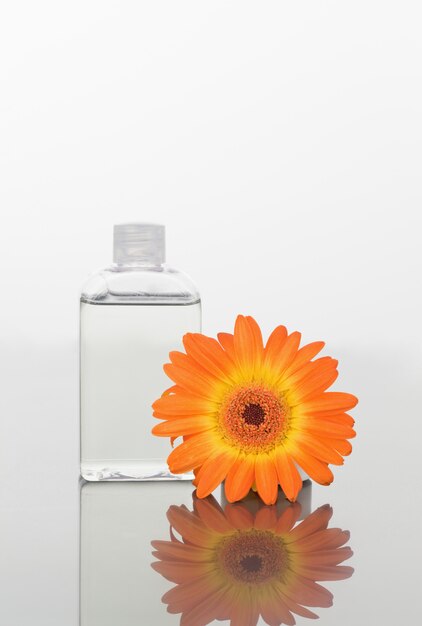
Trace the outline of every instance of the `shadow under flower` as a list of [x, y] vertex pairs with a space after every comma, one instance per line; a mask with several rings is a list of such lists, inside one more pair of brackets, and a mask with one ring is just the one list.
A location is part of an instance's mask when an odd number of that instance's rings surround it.
[[202, 501], [193, 496], [193, 511], [184, 506], [171, 506], [167, 513], [170, 526], [170, 541], [153, 540], [154, 555], [158, 560], [151, 564], [154, 570], [176, 585], [163, 596], [162, 602], [166, 604], [168, 612], [181, 615], [180, 626], [205, 626], [215, 620], [228, 620], [232, 626], [256, 626], [260, 616], [269, 626], [292, 625], [296, 623], [294, 615], [316, 619], [318, 615], [306, 607], [331, 607], [334, 595], [318, 582], [347, 579], [353, 574], [353, 568], [340, 564], [352, 556], [352, 550], [346, 544], [350, 536], [348, 531], [328, 527], [333, 512], [331, 506], [325, 504], [300, 521], [302, 506], [298, 503], [286, 505], [281, 512], [276, 505], [266, 507], [257, 497], [245, 502], [220, 506], [212, 495]]

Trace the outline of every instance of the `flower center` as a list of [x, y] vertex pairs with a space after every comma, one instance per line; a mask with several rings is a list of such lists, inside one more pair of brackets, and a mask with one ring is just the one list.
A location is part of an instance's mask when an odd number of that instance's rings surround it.
[[252, 403], [245, 406], [242, 416], [247, 424], [252, 424], [258, 426], [265, 421], [265, 412], [261, 405], [254, 403]]
[[268, 451], [280, 442], [285, 436], [288, 424], [289, 409], [283, 399], [277, 395], [271, 390], [259, 385], [250, 385], [250, 386], [237, 389], [228, 396], [222, 406], [220, 413], [220, 426], [224, 437], [228, 438], [231, 443], [236, 445], [246, 452], [259, 452]]
[[219, 548], [218, 559], [225, 572], [235, 580], [239, 582], [256, 584], [266, 582], [271, 579], [281, 580], [288, 567], [289, 561], [288, 553], [282, 539], [270, 531], [263, 531], [253, 529], [246, 531], [239, 531], [223, 540]]
[[256, 555], [247, 556], [240, 560], [240, 566], [243, 570], [245, 572], [251, 573], [255, 572], [259, 572], [262, 568], [263, 563], [261, 557], [255, 554]]

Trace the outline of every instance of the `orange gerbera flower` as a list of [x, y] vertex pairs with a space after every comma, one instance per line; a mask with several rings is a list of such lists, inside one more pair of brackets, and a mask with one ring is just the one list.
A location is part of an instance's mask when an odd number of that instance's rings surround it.
[[[329, 505], [322, 506], [297, 525], [301, 509], [298, 503], [291, 505], [280, 515], [275, 507], [262, 505], [254, 516], [244, 504], [228, 504], [223, 511], [212, 496], [205, 500], [194, 500], [194, 512], [190, 512], [185, 506], [171, 506], [167, 514], [171, 527], [171, 541], [153, 541], [153, 555], [159, 559], [151, 565], [158, 572], [176, 585], [162, 597], [162, 602], [168, 604], [168, 612], [182, 614], [180, 623], [184, 626], [204, 626], [216, 620], [230, 620], [231, 626], [256, 626], [260, 615], [267, 624], [296, 624], [294, 614], [310, 618], [319, 617], [306, 607], [331, 607], [333, 596], [328, 590], [316, 582], [346, 579], [352, 575], [353, 568], [339, 565], [354, 554], [345, 544], [349, 538], [349, 532], [327, 527], [333, 511]], [[175, 532], [181, 536], [181, 540], [176, 537]]]
[[267, 505], [275, 503], [280, 485], [289, 500], [295, 501], [302, 486], [298, 465], [316, 482], [327, 486], [334, 478], [328, 464], [343, 465], [343, 456], [350, 454], [352, 448], [348, 440], [355, 436], [353, 419], [345, 412], [356, 405], [357, 397], [347, 393], [325, 391], [337, 378], [337, 360], [327, 357], [312, 360], [324, 346], [324, 342], [315, 342], [299, 348], [301, 333], [288, 334], [284, 325], [274, 329], [264, 347], [260, 327], [252, 317], [238, 315], [233, 334], [219, 332], [217, 340], [200, 334], [188, 333], [182, 338], [186, 353], [175, 351], [170, 353], [171, 363], [163, 365], [165, 372], [176, 384], [153, 403], [154, 416], [166, 420], [153, 428], [153, 433], [158, 436], [183, 437], [183, 443], [174, 449], [168, 457], [169, 468], [175, 474], [195, 470], [198, 498], [206, 497], [225, 479], [226, 497], [232, 502], [243, 498], [253, 486]]

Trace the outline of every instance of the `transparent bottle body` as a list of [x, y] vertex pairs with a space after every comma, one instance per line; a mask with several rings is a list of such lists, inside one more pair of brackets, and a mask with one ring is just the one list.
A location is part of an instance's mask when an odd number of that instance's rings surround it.
[[162, 370], [170, 351], [182, 349], [182, 336], [188, 332], [201, 332], [201, 307], [199, 295], [187, 276], [166, 266], [155, 266], [113, 266], [96, 274], [87, 284], [81, 296], [80, 327], [80, 353], [81, 475], [88, 480], [147, 480], [192, 478], [191, 474], [175, 475], [170, 473], [166, 460], [171, 450], [170, 439], [153, 436], [151, 430], [157, 420], [153, 417], [151, 405], [172, 383]]

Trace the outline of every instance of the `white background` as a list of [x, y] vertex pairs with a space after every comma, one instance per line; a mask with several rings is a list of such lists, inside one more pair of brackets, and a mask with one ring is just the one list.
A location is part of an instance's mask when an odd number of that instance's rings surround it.
[[[1, 382], [0, 463], [2, 496], [8, 503], [61, 501], [60, 488], [47, 480], [56, 467], [74, 479], [78, 452], [78, 297], [80, 286], [90, 272], [111, 262], [112, 225], [123, 221], [154, 221], [167, 224], [168, 262], [190, 273], [203, 295], [203, 330], [207, 335], [232, 328], [237, 313], [253, 314], [266, 332], [279, 323], [303, 332], [305, 341], [325, 339], [326, 353], [341, 359], [338, 388], [358, 394], [356, 450], [336, 475], [336, 490], [359, 486], [359, 499], [374, 515], [379, 504], [374, 489], [414, 504], [414, 481], [419, 475], [421, 348], [422, 62], [421, 10], [419, 2], [331, 2], [165, 1], [3, 2], [0, 11], [0, 209], [1, 305], [0, 348]], [[367, 547], [378, 529], [371, 525], [358, 539]], [[411, 551], [411, 530], [401, 539]], [[380, 582], [378, 599], [388, 603]]]

